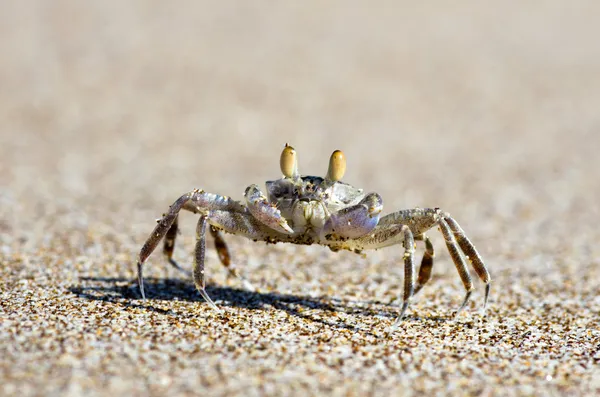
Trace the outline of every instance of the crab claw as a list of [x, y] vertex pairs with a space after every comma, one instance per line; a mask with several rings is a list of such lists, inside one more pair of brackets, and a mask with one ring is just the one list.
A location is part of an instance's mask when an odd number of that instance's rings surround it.
[[281, 233], [290, 234], [294, 233], [293, 229], [288, 224], [286, 219], [282, 216], [280, 211], [275, 206], [270, 203], [266, 197], [260, 190], [257, 185], [251, 185], [246, 189], [245, 196], [248, 209], [253, 216], [262, 223], [271, 228]]
[[378, 193], [370, 193], [363, 198], [358, 204], [343, 209], [332, 215], [325, 224], [324, 229], [324, 234], [334, 233], [340, 237], [349, 238], [359, 238], [371, 232], [377, 225], [379, 221], [379, 216], [383, 207], [383, 202]]

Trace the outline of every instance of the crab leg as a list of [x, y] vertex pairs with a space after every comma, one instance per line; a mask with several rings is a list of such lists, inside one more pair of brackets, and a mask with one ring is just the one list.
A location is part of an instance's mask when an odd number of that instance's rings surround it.
[[[227, 269], [230, 275], [234, 276], [241, 280], [247, 289], [254, 290], [254, 288], [250, 282], [240, 275], [235, 267], [231, 262], [229, 251], [221, 233], [216, 228], [210, 227], [211, 234], [214, 238], [215, 245], [220, 261]], [[178, 215], [164, 237], [164, 247], [163, 252], [171, 265], [175, 268], [191, 277], [193, 273], [181, 267], [172, 257], [178, 230]], [[223, 196], [213, 195], [218, 201]], [[194, 212], [198, 212], [199, 208], [191, 208]], [[211, 195], [206, 193], [201, 193], [202, 196]]]
[[403, 318], [408, 308], [409, 304], [414, 292], [414, 283], [415, 273], [414, 256], [415, 246], [412, 232], [408, 226], [402, 225], [400, 233], [403, 235], [403, 245], [405, 250], [404, 257], [404, 268], [405, 272], [404, 277], [404, 287], [403, 304], [400, 315], [398, 317], [394, 325], [399, 324]]
[[440, 219], [439, 225], [446, 242], [446, 245], [466, 290], [466, 294], [462, 304], [454, 315], [458, 315], [461, 310], [466, 306], [473, 290], [473, 285], [471, 277], [469, 273], [465, 259], [461, 253], [458, 245], [445, 219]]
[[400, 314], [392, 327], [393, 330], [400, 324], [408, 308], [415, 289], [415, 269], [414, 258], [415, 246], [413, 233], [408, 225], [401, 224], [389, 225], [377, 226], [373, 233], [367, 235], [357, 240], [360, 248], [367, 249], [373, 249], [380, 248], [401, 242], [404, 248], [404, 254], [403, 258], [404, 264], [404, 282], [403, 303]]
[[183, 209], [196, 213], [205, 213], [211, 210], [217, 209], [225, 211], [236, 212], [244, 212], [245, 208], [240, 203], [235, 201], [228, 197], [215, 194], [207, 193], [202, 190], [196, 189], [181, 196], [170, 206], [168, 212], [160, 219], [140, 251], [137, 262], [138, 280], [141, 295], [144, 300], [145, 298], [143, 279], [143, 267], [146, 260], [155, 249], [160, 241], [166, 236], [164, 252], [167, 256], [172, 255], [177, 227], [177, 219], [179, 212]]
[[378, 225], [379, 226], [402, 224], [409, 225], [414, 235], [420, 235], [435, 226], [443, 214], [439, 208], [415, 208], [395, 212], [382, 217]]
[[241, 235], [247, 238], [257, 241], [289, 241], [289, 234], [280, 233], [261, 223], [249, 213], [243, 213], [215, 210], [209, 212], [209, 223], [216, 228], [232, 234]]
[[425, 250], [419, 269], [417, 284], [415, 288], [414, 295], [422, 289], [422, 287], [430, 280], [433, 264], [433, 260], [435, 256], [434, 248], [428, 236], [423, 234], [415, 238], [415, 240], [423, 240], [425, 244]]
[[203, 215], [199, 219], [196, 230], [196, 236], [195, 257], [193, 271], [193, 276], [196, 287], [201, 295], [211, 307], [213, 310], [220, 311], [216, 305], [208, 295], [205, 289], [204, 267], [205, 261], [205, 242], [206, 232], [207, 216]]
[[[487, 303], [490, 287], [491, 278], [483, 261], [473, 245], [455, 220], [439, 209], [423, 209], [418, 208], [395, 212], [383, 217], [373, 232], [356, 240], [356, 249], [375, 249], [397, 244], [402, 241], [402, 237], [398, 232], [398, 225], [407, 225], [417, 239], [424, 239], [426, 248], [421, 264], [415, 294], [429, 280], [433, 263], [434, 252], [432, 244], [423, 233], [437, 224], [445, 238], [447, 248], [460, 276], [466, 291], [465, 298], [456, 313], [457, 315], [467, 304], [474, 288], [468, 269], [465, 256], [470, 260], [478, 275], [486, 285], [485, 298], [485, 303]], [[406, 296], [409, 296], [406, 288], [408, 287], [407, 280], [405, 280], [405, 301], [401, 315], [393, 327], [396, 327], [404, 314], [405, 306], [407, 307]], [[404, 237], [404, 245], [406, 248], [406, 238]]]
[[169, 210], [158, 223], [149, 237], [143, 246], [138, 257], [137, 265], [138, 275], [138, 281], [141, 295], [144, 300], [145, 298], [143, 279], [143, 266], [145, 261], [154, 250], [162, 238], [168, 233], [172, 226], [176, 221], [178, 214], [181, 209], [190, 199], [190, 193], [182, 196], [178, 199], [170, 206]]
[[223, 265], [227, 270], [230, 276], [233, 276], [241, 280], [247, 290], [255, 291], [255, 289], [251, 283], [247, 279], [240, 275], [235, 265], [231, 261], [231, 256], [229, 250], [221, 232], [217, 229], [211, 225], [210, 229], [209, 229], [213, 237], [216, 250], [220, 260]]
[[484, 308], [486, 307], [489, 295], [491, 283], [491, 277], [481, 257], [472, 243], [465, 234], [464, 232], [457, 222], [452, 217], [445, 217], [444, 219], [454, 234], [459, 245], [464, 254], [467, 256], [479, 277], [486, 285], [485, 289]]
[[178, 215], [169, 229], [166, 234], [164, 240], [164, 245], [163, 252], [166, 258], [171, 265], [178, 270], [191, 277], [191, 272], [181, 267], [172, 257], [174, 249], [175, 244], [175, 240], [177, 236], [178, 230]]

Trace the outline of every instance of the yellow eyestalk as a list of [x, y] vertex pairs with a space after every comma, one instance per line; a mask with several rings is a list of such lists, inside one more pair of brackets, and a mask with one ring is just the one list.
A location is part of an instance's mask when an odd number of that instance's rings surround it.
[[295, 178], [298, 174], [297, 155], [295, 149], [286, 143], [286, 144], [281, 154], [280, 160], [280, 164], [281, 170], [285, 178]]
[[340, 181], [343, 177], [345, 173], [346, 167], [346, 161], [344, 153], [339, 150], [335, 150], [332, 154], [330, 158], [329, 166], [327, 174], [326, 179], [335, 182]]

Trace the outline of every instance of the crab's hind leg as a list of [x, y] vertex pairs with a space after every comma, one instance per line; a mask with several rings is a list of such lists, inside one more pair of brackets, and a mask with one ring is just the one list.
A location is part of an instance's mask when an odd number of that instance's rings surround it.
[[414, 293], [414, 283], [415, 273], [414, 256], [415, 246], [412, 232], [408, 226], [402, 225], [400, 232], [403, 237], [403, 245], [405, 252], [403, 257], [404, 261], [404, 268], [405, 272], [404, 277], [404, 286], [403, 305], [400, 314], [395, 323], [398, 324], [403, 318], [408, 308], [411, 299]]
[[232, 276], [238, 279], [243, 283], [245, 288], [251, 291], [255, 291], [254, 287], [247, 279], [240, 275], [238, 271], [236, 266], [231, 261], [231, 257], [230, 252], [224, 239], [222, 233], [218, 229], [211, 225], [210, 230], [211, 234], [213, 237], [216, 251], [222, 264], [227, 270], [230, 276]]
[[415, 289], [413, 294], [417, 294], [429, 280], [431, 276], [433, 264], [435, 253], [434, 248], [428, 236], [422, 234], [419, 236], [415, 237], [415, 240], [420, 240], [424, 241], [425, 247], [425, 251], [423, 255], [419, 269], [418, 277]]
[[484, 310], [486, 307], [489, 295], [491, 283], [491, 277], [481, 257], [472, 243], [468, 238], [458, 223], [452, 217], [445, 217], [444, 219], [456, 238], [456, 240], [462, 251], [469, 259], [472, 265], [479, 277], [485, 284]]
[[178, 215], [165, 235], [163, 252], [166, 258], [171, 265], [176, 269], [180, 271], [188, 276], [191, 276], [191, 272], [181, 267], [172, 257], [175, 245], [175, 241], [177, 236], [178, 230]]
[[452, 232], [445, 219], [440, 219], [439, 224], [442, 233], [445, 239], [446, 245], [448, 250], [466, 290], [466, 294], [462, 303], [458, 310], [456, 311], [455, 315], [458, 315], [461, 310], [466, 306], [473, 290], [473, 285], [471, 277], [468, 270], [466, 262], [459, 249], [459, 246]]
[[137, 263], [138, 277], [138, 281], [141, 295], [144, 300], [145, 298], [143, 279], [143, 265], [146, 260], [154, 250], [160, 241], [171, 229], [177, 218], [180, 209], [190, 200], [191, 192], [182, 196], [171, 205], [168, 212], [158, 222], [153, 231], [144, 244], [139, 254]]

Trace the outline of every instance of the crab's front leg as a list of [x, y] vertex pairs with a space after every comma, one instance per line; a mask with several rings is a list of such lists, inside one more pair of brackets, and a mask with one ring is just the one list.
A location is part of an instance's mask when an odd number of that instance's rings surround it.
[[358, 204], [345, 208], [332, 214], [325, 223], [322, 234], [328, 239], [352, 239], [361, 237], [371, 232], [377, 225], [379, 221], [380, 214], [383, 208], [383, 201], [380, 195], [376, 193], [370, 193], [363, 198]]
[[270, 203], [258, 186], [253, 184], [248, 187], [245, 192], [245, 196], [247, 207], [250, 212], [258, 221], [272, 229], [285, 234], [291, 234], [294, 232], [280, 212], [274, 205]]
[[[144, 285], [143, 280], [143, 266], [146, 260], [154, 250], [163, 237], [171, 231], [172, 234], [176, 233], [177, 228], [176, 221], [180, 211], [191, 198], [194, 192], [190, 192], [182, 196], [171, 205], [168, 212], [160, 219], [152, 232], [144, 244], [139, 254], [137, 263], [138, 277], [138, 282], [142, 298], [145, 299]], [[165, 254], [169, 257], [169, 249], [168, 245], [165, 245]], [[171, 236], [173, 245], [174, 245], [174, 236]], [[176, 227], [172, 228], [173, 224]]]

